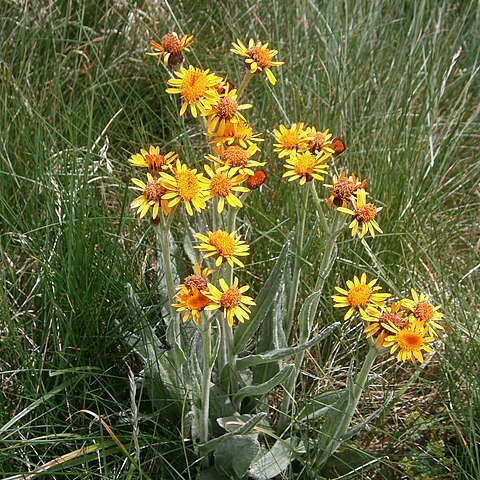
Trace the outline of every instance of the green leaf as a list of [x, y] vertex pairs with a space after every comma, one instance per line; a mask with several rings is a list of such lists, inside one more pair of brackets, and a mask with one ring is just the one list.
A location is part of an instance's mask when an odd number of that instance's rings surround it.
[[312, 347], [317, 344], [329, 335], [337, 328], [340, 326], [340, 322], [335, 322], [322, 330], [319, 334], [309, 341], [300, 345], [293, 347], [278, 349], [256, 355], [252, 355], [242, 358], [237, 361], [237, 366], [240, 371], [255, 365], [266, 363], [275, 362], [299, 353], [311, 348]]
[[287, 380], [293, 372], [295, 367], [294, 364], [288, 364], [276, 375], [268, 381], [261, 384], [252, 385], [246, 386], [242, 388], [236, 393], [234, 397], [234, 402], [236, 406], [240, 405], [242, 399], [248, 396], [252, 396], [263, 395], [267, 394], [271, 389]]
[[314, 420], [327, 413], [335, 404], [344, 393], [344, 390], [340, 391], [336, 391], [326, 392], [320, 395], [315, 397], [312, 401], [303, 407], [299, 413], [296, 419], [297, 422], [305, 422]]
[[271, 479], [281, 474], [290, 464], [294, 457], [295, 452], [305, 452], [301, 445], [299, 449], [299, 439], [292, 437], [286, 440], [280, 440], [275, 443], [272, 448], [254, 462], [248, 473], [253, 480], [266, 480]]
[[237, 478], [242, 479], [247, 473], [248, 469], [260, 450], [260, 445], [257, 439], [252, 435], [237, 435], [232, 437], [226, 438], [217, 446], [214, 453], [216, 469], [221, 473], [228, 474], [233, 474]]
[[263, 322], [269, 313], [271, 308], [274, 303], [275, 296], [282, 287], [283, 275], [287, 264], [289, 260], [290, 250], [293, 235], [290, 234], [282, 249], [275, 265], [272, 271], [261, 290], [255, 299], [256, 305], [253, 310], [250, 319], [243, 324], [238, 325], [235, 331], [234, 338], [234, 345], [233, 350], [236, 355], [245, 348], [248, 342]]

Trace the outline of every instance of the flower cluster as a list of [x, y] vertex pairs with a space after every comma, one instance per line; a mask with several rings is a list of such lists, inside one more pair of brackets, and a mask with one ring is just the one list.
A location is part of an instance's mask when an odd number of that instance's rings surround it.
[[398, 362], [407, 360], [423, 362], [422, 350], [429, 353], [434, 351], [428, 344], [434, 341], [438, 334], [436, 330], [443, 330], [443, 326], [436, 322], [443, 317], [439, 306], [433, 306], [427, 296], [412, 289], [411, 294], [412, 298], [404, 298], [387, 306], [386, 300], [391, 297], [391, 293], [380, 293], [381, 287], [376, 285], [377, 279], [368, 282], [364, 272], [359, 278], [355, 276], [353, 281], [348, 280], [345, 288], [337, 286], [335, 288], [339, 294], [333, 296], [334, 306], [341, 308], [349, 308], [344, 318], [348, 319], [357, 311], [365, 324], [364, 332], [367, 338], [375, 337], [377, 349], [383, 347], [389, 348], [391, 354], [396, 353]]

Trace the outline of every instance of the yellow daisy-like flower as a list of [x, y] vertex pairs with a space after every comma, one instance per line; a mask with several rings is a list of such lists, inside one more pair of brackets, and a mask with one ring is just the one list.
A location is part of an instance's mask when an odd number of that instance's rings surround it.
[[199, 246], [194, 247], [206, 253], [205, 257], [215, 256], [216, 259], [215, 264], [218, 268], [225, 260], [232, 268], [235, 264], [244, 268], [244, 264], [236, 257], [249, 256], [249, 246], [241, 238], [241, 236], [236, 237], [234, 232], [230, 233], [222, 230], [218, 230], [214, 232], [208, 232], [208, 236], [198, 233], [194, 236], [202, 242]]
[[347, 177], [346, 173], [342, 172], [339, 177], [334, 174], [332, 184], [325, 184], [324, 186], [328, 188], [330, 195], [327, 201], [328, 208], [332, 206], [332, 204], [346, 208], [351, 199], [352, 195], [355, 194], [358, 189], [366, 189], [366, 181], [359, 182], [361, 181], [353, 174]]
[[332, 135], [327, 128], [325, 131], [317, 131], [315, 127], [307, 127], [305, 130], [305, 143], [302, 142], [299, 148], [302, 150], [309, 150], [312, 154], [323, 153], [332, 155], [335, 153], [335, 149], [333, 143]]
[[226, 123], [223, 135], [219, 135], [218, 132], [207, 134], [209, 136], [214, 137], [209, 142], [210, 144], [223, 145], [238, 145], [245, 149], [252, 147], [254, 147], [256, 152], [260, 150], [257, 143], [265, 140], [261, 138], [261, 133], [253, 133], [251, 126], [246, 122], [241, 120], [237, 123]]
[[282, 178], [288, 178], [289, 182], [300, 179], [300, 185], [304, 185], [308, 181], [315, 179], [322, 181], [325, 177], [321, 176], [326, 173], [329, 167], [325, 162], [328, 160], [329, 156], [317, 157], [319, 156], [314, 155], [307, 150], [305, 153], [293, 154], [286, 160], [286, 164], [283, 166], [288, 170], [283, 174]]
[[277, 55], [278, 50], [268, 50], [268, 43], [263, 44], [260, 42], [255, 43], [251, 37], [248, 44], [248, 49], [239, 39], [236, 43], [232, 43], [233, 48], [229, 50], [238, 55], [245, 57], [245, 63], [251, 74], [265, 72], [269, 81], [273, 85], [275, 85], [276, 81], [275, 77], [269, 67], [283, 65], [285, 62], [272, 61], [273, 57]]
[[254, 174], [253, 168], [265, 165], [265, 162], [259, 162], [251, 159], [257, 150], [256, 146], [252, 145], [246, 149], [237, 145], [233, 145], [220, 148], [214, 147], [213, 149], [218, 156], [215, 156], [210, 154], [205, 156], [205, 158], [213, 162], [217, 172], [230, 172], [237, 173], [243, 176]]
[[376, 349], [380, 348], [382, 346], [385, 339], [391, 332], [386, 328], [384, 324], [392, 324], [401, 329], [405, 324], [405, 320], [402, 316], [400, 302], [394, 302], [390, 307], [386, 307], [383, 311], [369, 306], [365, 311], [366, 315], [362, 316], [362, 319], [370, 323], [365, 327], [364, 332], [366, 334], [366, 338], [376, 337]]
[[346, 283], [348, 290], [342, 288], [337, 286], [335, 288], [341, 295], [331, 296], [335, 302], [334, 307], [341, 308], [347, 307], [349, 308], [344, 317], [345, 320], [349, 319], [355, 311], [359, 311], [362, 317], [368, 316], [366, 309], [369, 307], [377, 307], [383, 310], [385, 308], [384, 301], [392, 295], [389, 293], [377, 293], [382, 287], [376, 286], [377, 278], [367, 283], [366, 273], [362, 273], [361, 278], [354, 276], [353, 282], [349, 280]]
[[173, 176], [165, 172], [160, 172], [161, 184], [166, 190], [165, 194], [162, 198], [169, 201], [168, 207], [172, 207], [180, 202], [184, 203], [188, 214], [193, 215], [192, 205], [198, 212], [206, 208], [206, 200], [208, 196], [208, 185], [202, 173], [196, 173], [197, 169], [190, 169], [184, 164], [177, 160], [176, 166], [173, 170]]
[[166, 216], [171, 210], [167, 200], [163, 198], [166, 190], [162, 184], [161, 184], [159, 179], [154, 179], [150, 173], [147, 173], [147, 184], [136, 178], [132, 178], [132, 182], [136, 185], [129, 188], [142, 192], [142, 194], [133, 200], [130, 204], [131, 208], [138, 208], [137, 213], [140, 213], [140, 218], [143, 218], [151, 207], [153, 207], [153, 212], [152, 216], [154, 220], [157, 218], [160, 208]]
[[251, 297], [243, 294], [251, 287], [248, 286], [238, 287], [239, 283], [238, 278], [235, 278], [232, 286], [228, 286], [227, 282], [222, 278], [218, 281], [222, 290], [220, 290], [212, 284], [208, 284], [208, 293], [205, 295], [213, 302], [205, 307], [206, 310], [221, 310], [229, 326], [232, 328], [235, 316], [241, 324], [249, 318], [250, 311], [249, 306], [256, 305]]
[[171, 151], [164, 155], [160, 154], [160, 148], [157, 146], [150, 146], [148, 152], [142, 148], [139, 154], [133, 154], [129, 160], [130, 164], [135, 167], [148, 168], [151, 174], [155, 174], [162, 170], [168, 170], [173, 162], [177, 159], [177, 154]]
[[250, 189], [238, 185], [244, 181], [244, 177], [240, 175], [235, 176], [235, 172], [232, 170], [225, 172], [214, 172], [207, 164], [204, 167], [210, 179], [207, 179], [207, 183], [209, 191], [209, 199], [218, 196], [218, 204], [217, 209], [219, 213], [222, 213], [226, 201], [233, 207], [241, 208], [243, 205], [239, 198], [235, 196], [233, 192], [248, 192]]
[[413, 288], [411, 291], [412, 299], [406, 298], [402, 299], [401, 302], [403, 307], [410, 311], [409, 319], [410, 323], [416, 321], [421, 323], [428, 328], [429, 335], [436, 336], [435, 329], [439, 329], [444, 330], [443, 326], [442, 326], [435, 321], [442, 319], [443, 313], [439, 312], [440, 306], [433, 306], [430, 302], [428, 297], [422, 293], [418, 294]]
[[202, 116], [206, 115], [218, 101], [219, 95], [215, 87], [220, 80], [220, 78], [207, 70], [201, 70], [190, 65], [188, 70], [181, 66], [180, 71], [173, 72], [178, 78], [169, 79], [167, 83], [173, 88], [166, 88], [166, 92], [172, 94], [180, 94], [183, 103], [179, 113], [181, 117], [189, 106], [193, 117], [197, 118], [198, 112]]
[[216, 132], [220, 135], [224, 135], [226, 124], [230, 123], [233, 124], [237, 123], [241, 120], [245, 121], [245, 119], [241, 113], [241, 111], [252, 107], [252, 104], [245, 104], [239, 105], [237, 101], [237, 94], [235, 89], [229, 91], [227, 86], [227, 91], [221, 95], [217, 103], [213, 105], [211, 110], [207, 114], [207, 118], [206, 125], [208, 133]]
[[397, 360], [400, 361], [410, 360], [415, 363], [417, 359], [421, 364], [423, 361], [423, 356], [421, 350], [431, 353], [434, 350], [426, 344], [433, 342], [435, 338], [431, 336], [427, 336], [428, 332], [428, 328], [424, 328], [421, 322], [415, 322], [400, 329], [392, 324], [384, 324], [386, 329], [393, 333], [385, 338], [383, 346], [390, 347], [390, 353], [394, 354], [398, 349]]
[[163, 36], [160, 43], [154, 41], [150, 41], [150, 45], [154, 48], [154, 52], [147, 52], [147, 55], [153, 56], [157, 56], [159, 64], [162, 59], [165, 66], [173, 66], [183, 63], [183, 58], [182, 51], [189, 51], [189, 47], [193, 42], [193, 36], [184, 36], [180, 39], [174, 31]]
[[194, 274], [188, 276], [184, 279], [184, 283], [177, 287], [179, 291], [176, 296], [178, 303], [172, 305], [179, 312], [186, 311], [183, 317], [183, 322], [187, 321], [190, 315], [192, 316], [194, 323], [198, 325], [200, 313], [211, 302], [204, 294], [208, 291], [207, 286], [207, 277], [214, 271], [207, 268], [201, 271], [199, 263], [195, 261], [194, 268]]
[[337, 207], [338, 211], [354, 216], [354, 220], [349, 225], [352, 231], [352, 237], [359, 231], [359, 237], [362, 238], [369, 232], [375, 238], [375, 230], [381, 233], [383, 233], [375, 219], [376, 215], [383, 207], [376, 207], [375, 205], [366, 202], [366, 191], [363, 189], [358, 189], [356, 198], [352, 196], [351, 199], [354, 209], [354, 210], [343, 207]]
[[297, 152], [297, 150], [306, 150], [307, 143], [306, 134], [304, 128], [304, 123], [294, 123], [288, 130], [284, 125], [280, 125], [278, 129], [274, 129], [273, 131], [276, 143], [273, 144], [275, 152], [278, 152], [278, 157], [280, 158], [291, 155]]

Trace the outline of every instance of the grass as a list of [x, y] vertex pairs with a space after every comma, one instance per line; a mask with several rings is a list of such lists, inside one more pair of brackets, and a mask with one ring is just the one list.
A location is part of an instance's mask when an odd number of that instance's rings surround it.
[[[327, 478], [391, 478], [392, 473], [413, 478], [480, 478], [479, 377], [473, 366], [480, 363], [478, 284], [478, 226], [480, 165], [478, 161], [478, 33], [480, 14], [476, 2], [422, 1], [402, 4], [367, 2], [235, 2], [137, 2], [9, 2], [0, 15], [0, 252], [2, 257], [0, 327], [0, 471], [9, 476], [27, 472], [79, 449], [99, 445], [102, 449], [64, 460], [59, 478], [187, 478], [196, 472], [192, 452], [178, 441], [180, 431], [165, 427], [161, 413], [144, 393], [137, 391], [137, 406], [130, 398], [136, 382], [129, 380], [129, 370], [136, 374], [142, 366], [128, 346], [122, 332], [138, 328], [139, 316], [128, 301], [125, 285], [130, 282], [141, 300], [146, 321], [157, 324], [162, 300], [153, 287], [156, 261], [153, 232], [130, 212], [128, 155], [151, 143], [170, 146], [189, 163], [200, 162], [206, 145], [194, 122], [178, 120], [176, 100], [164, 93], [166, 72], [145, 55], [149, 40], [173, 29], [195, 35], [192, 62], [239, 80], [243, 72], [239, 59], [227, 53], [231, 41], [258, 36], [276, 48], [285, 65], [279, 69], [275, 88], [255, 78], [248, 90], [257, 129], [268, 133], [262, 156], [268, 164], [267, 194], [254, 193], [240, 215], [254, 254], [242, 275], [258, 292], [296, 219], [298, 191], [281, 180], [282, 166], [272, 153], [269, 132], [281, 122], [303, 121], [333, 130], [346, 141], [348, 167], [367, 180], [376, 202], [386, 205], [379, 218], [385, 234], [369, 242], [370, 251], [345, 235], [329, 283], [330, 287], [364, 270], [398, 293], [411, 287], [428, 292], [444, 309], [448, 333], [437, 355], [422, 369], [385, 360], [375, 370], [383, 379], [371, 389], [358, 410], [365, 416], [379, 406], [389, 391], [402, 392], [396, 404], [356, 437], [344, 454], [358, 460], [360, 451], [367, 451], [371, 469], [350, 473], [352, 463], [339, 455]], [[301, 390], [306, 398], [325, 388], [341, 384], [352, 358], [364, 354], [359, 326], [354, 322], [344, 324], [336, 339], [309, 353]], [[81, 409], [88, 409], [103, 417], [130, 454], [140, 448], [139, 468], [134, 468], [103, 428]], [[310, 272], [315, 272], [318, 227], [312, 214], [308, 220]], [[318, 322], [321, 327], [338, 317], [326, 295]], [[314, 287], [315, 274], [305, 274], [301, 299]], [[418, 372], [417, 382], [407, 385], [411, 372]]]

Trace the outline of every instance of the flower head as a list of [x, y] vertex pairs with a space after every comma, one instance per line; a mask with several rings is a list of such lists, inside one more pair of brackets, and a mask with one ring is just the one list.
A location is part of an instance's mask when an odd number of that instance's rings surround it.
[[386, 337], [390, 332], [385, 325], [394, 325], [401, 329], [405, 324], [405, 320], [402, 316], [400, 302], [395, 302], [389, 307], [385, 307], [382, 311], [373, 307], [370, 307], [365, 310], [365, 315], [362, 316], [362, 319], [370, 323], [365, 327], [364, 332], [367, 338], [376, 337], [376, 347], [377, 349], [381, 347]]
[[186, 311], [183, 317], [183, 321], [186, 322], [191, 314], [194, 324], [198, 324], [200, 314], [211, 301], [204, 294], [208, 291], [207, 286], [207, 278], [213, 271], [207, 268], [201, 271], [198, 262], [195, 262], [194, 267], [194, 274], [188, 276], [184, 279], [184, 283], [177, 287], [179, 291], [176, 295], [177, 303], [172, 305], [179, 312]]
[[351, 215], [355, 218], [353, 220], [349, 225], [352, 231], [352, 237], [358, 232], [361, 239], [369, 232], [375, 238], [375, 230], [383, 234], [383, 232], [375, 219], [376, 215], [383, 207], [376, 207], [375, 205], [366, 202], [366, 191], [362, 188], [357, 191], [356, 198], [352, 196], [351, 199], [355, 210], [343, 207], [338, 207], [337, 210], [343, 213]]
[[346, 147], [344, 143], [341, 139], [338, 138], [334, 138], [332, 141], [332, 146], [336, 155], [338, 155], [344, 152], [346, 148]]
[[208, 133], [216, 132], [220, 135], [224, 135], [226, 124], [230, 123], [233, 124], [237, 123], [241, 120], [245, 121], [245, 119], [241, 113], [241, 111], [252, 107], [252, 104], [238, 104], [237, 99], [237, 94], [235, 89], [231, 90], [227, 88], [226, 92], [222, 94], [216, 103], [212, 105], [211, 109], [207, 114], [207, 120], [206, 125]]
[[154, 179], [150, 173], [147, 173], [147, 183], [135, 178], [131, 179], [135, 186], [129, 188], [142, 192], [142, 194], [133, 200], [130, 204], [131, 208], [138, 208], [137, 213], [140, 213], [140, 218], [143, 218], [151, 207], [153, 207], [153, 211], [152, 215], [153, 219], [157, 218], [160, 208], [166, 216], [171, 210], [167, 200], [163, 198], [166, 191], [159, 179]]
[[162, 198], [169, 201], [168, 206], [172, 207], [180, 202], [184, 203], [188, 214], [193, 215], [192, 205], [198, 212], [206, 207], [206, 199], [208, 196], [208, 185], [202, 173], [196, 173], [197, 169], [190, 169], [184, 164], [177, 160], [175, 168], [173, 168], [173, 175], [165, 172], [160, 172], [161, 183], [167, 192]]
[[277, 55], [278, 50], [268, 50], [268, 43], [263, 44], [260, 42], [255, 43], [251, 37], [248, 44], [248, 49], [239, 39], [236, 43], [232, 43], [233, 48], [230, 51], [238, 55], [245, 57], [245, 63], [251, 74], [265, 72], [269, 81], [273, 86], [277, 82], [270, 68], [270, 67], [283, 65], [284, 62], [272, 61], [273, 57]]
[[397, 360], [400, 361], [411, 360], [413, 363], [417, 360], [421, 363], [423, 362], [423, 356], [421, 350], [432, 353], [433, 349], [426, 344], [433, 342], [435, 338], [431, 336], [427, 336], [429, 330], [423, 326], [422, 322], [415, 322], [400, 328], [392, 324], [384, 324], [385, 328], [394, 334], [386, 337], [382, 345], [390, 348], [390, 353], [395, 353], [398, 349]]
[[151, 174], [155, 175], [162, 170], [168, 170], [173, 162], [177, 159], [177, 155], [173, 151], [169, 152], [165, 155], [160, 154], [160, 148], [157, 146], [150, 146], [148, 152], [145, 149], [141, 149], [140, 153], [133, 154], [129, 160], [130, 164], [135, 167], [148, 168]]
[[258, 170], [254, 172], [254, 174], [248, 177], [246, 183], [248, 187], [252, 190], [259, 188], [266, 181], [267, 177], [267, 176], [264, 170]]
[[321, 157], [314, 155], [308, 151], [303, 153], [293, 154], [286, 160], [286, 164], [283, 165], [287, 170], [282, 177], [284, 178], [288, 177], [289, 182], [300, 179], [300, 185], [304, 185], [307, 181], [311, 181], [314, 179], [321, 180], [325, 179], [322, 175], [326, 173], [328, 169], [328, 165], [324, 163], [330, 158], [326, 156]]
[[369, 307], [375, 307], [384, 308], [384, 301], [392, 295], [389, 293], [378, 293], [381, 287], [375, 285], [378, 280], [375, 279], [367, 283], [366, 273], [362, 273], [361, 278], [354, 276], [353, 282], [349, 280], [346, 283], [348, 290], [337, 286], [335, 288], [341, 295], [331, 296], [335, 302], [334, 307], [342, 308], [346, 307], [350, 308], [344, 316], [345, 320], [351, 317], [355, 311], [359, 311], [362, 317], [368, 316], [365, 310]]
[[287, 129], [284, 125], [280, 125], [278, 129], [274, 129], [273, 132], [277, 143], [273, 144], [275, 152], [278, 152], [278, 157], [281, 158], [295, 153], [299, 150], [306, 150], [307, 142], [306, 136], [304, 128], [304, 123], [294, 123]]
[[219, 145], [238, 145], [245, 149], [252, 147], [257, 151], [260, 150], [257, 143], [265, 140], [261, 138], [261, 133], [254, 133], [250, 125], [245, 120], [240, 120], [236, 123], [226, 123], [224, 132], [221, 136], [218, 132], [211, 133], [207, 133], [208, 136], [212, 137], [209, 143]]
[[236, 276], [233, 283], [230, 287], [222, 277], [219, 281], [221, 290], [209, 283], [207, 296], [212, 303], [206, 306], [206, 310], [221, 310], [229, 326], [232, 328], [235, 316], [241, 324], [249, 318], [250, 311], [249, 306], [256, 305], [251, 297], [243, 294], [251, 287], [247, 286], [239, 287], [239, 282]]
[[413, 288], [411, 290], [412, 299], [408, 298], [401, 299], [402, 306], [406, 308], [410, 312], [409, 317], [410, 323], [416, 322], [420, 322], [427, 328], [430, 335], [435, 336], [437, 335], [434, 329], [439, 329], [443, 330], [445, 328], [435, 321], [442, 319], [443, 313], [439, 312], [440, 306], [433, 306], [430, 302], [428, 297], [422, 293], [418, 294]]
[[225, 172], [218, 171], [214, 172], [209, 165], [205, 165], [204, 168], [210, 178], [207, 181], [209, 193], [209, 198], [218, 197], [218, 205], [217, 209], [220, 214], [223, 211], [226, 200], [231, 207], [242, 207], [243, 205], [239, 198], [235, 196], [233, 192], [247, 192], [250, 190], [246, 187], [238, 186], [244, 181], [244, 177], [240, 175], [235, 176], [235, 172], [232, 170]]
[[233, 268], [234, 264], [244, 268], [244, 264], [236, 257], [248, 256], [249, 246], [241, 239], [241, 235], [236, 237], [234, 232], [230, 233], [222, 230], [218, 230], [214, 232], [208, 232], [208, 236], [198, 233], [194, 236], [202, 242], [201, 245], [194, 247], [206, 253], [205, 257], [213, 256], [217, 259], [215, 263], [217, 267], [226, 261]]
[[188, 52], [189, 51], [189, 47], [193, 42], [193, 36], [184, 36], [180, 39], [174, 31], [163, 36], [160, 43], [152, 41], [150, 43], [154, 50], [154, 52], [148, 52], [147, 55], [158, 57], [158, 61], [159, 63], [163, 57], [163, 62], [165, 66], [174, 66], [183, 63], [183, 56], [181, 52], [184, 50]]
[[167, 83], [173, 88], [166, 88], [166, 92], [172, 94], [180, 94], [183, 103], [180, 112], [180, 116], [184, 114], [188, 106], [190, 106], [190, 110], [195, 119], [199, 111], [201, 116], [205, 116], [212, 107], [219, 99], [219, 95], [215, 87], [221, 79], [208, 70], [201, 70], [190, 65], [188, 70], [181, 66], [179, 71], [173, 72], [178, 78], [169, 79]]
[[317, 131], [315, 127], [307, 127], [304, 132], [305, 138], [305, 143], [300, 144], [300, 149], [304, 150], [308, 150], [314, 154], [322, 153], [331, 155], [335, 153], [333, 145], [332, 135], [327, 128], [325, 131]]
[[334, 174], [332, 184], [325, 184], [324, 186], [328, 188], [330, 195], [327, 201], [328, 208], [333, 204], [346, 208], [350, 201], [353, 194], [359, 189], [364, 189], [366, 186], [366, 181], [360, 182], [358, 178], [353, 174], [347, 177], [346, 173], [342, 172], [339, 177]]
[[251, 159], [257, 150], [256, 145], [251, 145], [247, 148], [244, 148], [238, 145], [231, 145], [226, 147], [224, 146], [220, 148], [216, 147], [213, 148], [217, 156], [209, 154], [205, 158], [214, 162], [215, 169], [220, 172], [232, 171], [233, 173], [237, 173], [244, 176], [247, 175], [253, 175], [252, 167], [264, 166], [266, 162], [259, 162]]

